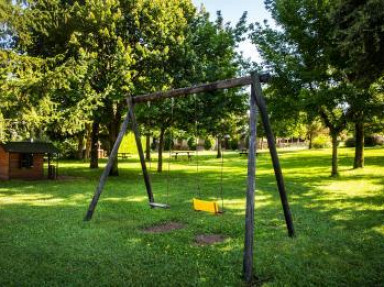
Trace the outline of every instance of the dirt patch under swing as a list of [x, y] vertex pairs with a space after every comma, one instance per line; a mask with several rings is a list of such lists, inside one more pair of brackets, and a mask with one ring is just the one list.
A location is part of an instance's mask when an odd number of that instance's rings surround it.
[[143, 229], [144, 232], [151, 233], [159, 233], [168, 232], [185, 228], [185, 225], [177, 222], [166, 222], [168, 223], [164, 223], [148, 227]]
[[227, 238], [228, 237], [220, 234], [200, 234], [202, 235], [197, 235], [195, 238], [196, 243], [199, 245], [209, 245], [217, 243], [224, 242]]

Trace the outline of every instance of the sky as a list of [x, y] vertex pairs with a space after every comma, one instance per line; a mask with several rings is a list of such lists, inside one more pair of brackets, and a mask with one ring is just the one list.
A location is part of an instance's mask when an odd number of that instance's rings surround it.
[[[196, 7], [200, 7], [202, 3], [210, 14], [213, 20], [215, 18], [217, 10], [221, 10], [225, 22], [230, 22], [236, 24], [245, 10], [248, 12], [248, 23], [257, 22], [263, 22], [266, 18], [269, 22], [273, 22], [273, 21], [269, 13], [265, 9], [264, 5], [263, 0], [196, 0], [192, 0]], [[240, 44], [239, 50], [243, 52], [245, 57], [257, 62], [260, 62], [260, 58], [258, 54], [254, 45], [248, 40]]]

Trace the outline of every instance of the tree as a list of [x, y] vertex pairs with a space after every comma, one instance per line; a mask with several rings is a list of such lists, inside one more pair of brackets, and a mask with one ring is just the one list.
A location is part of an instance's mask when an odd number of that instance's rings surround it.
[[367, 89], [375, 82], [384, 75], [384, 2], [380, 0], [366, 0], [362, 1], [350, 0], [338, 0], [332, 2], [332, 9], [330, 13], [330, 18], [334, 27], [334, 36], [337, 47], [341, 52], [345, 65], [344, 64], [345, 71], [351, 81], [357, 86]]
[[[126, 107], [125, 97], [153, 90], [153, 84], [160, 75], [162, 61], [167, 55], [171, 46], [176, 46], [184, 41], [183, 31], [189, 17], [194, 15], [194, 8], [189, 0], [164, 2], [159, 0], [123, 1], [114, 0], [104, 1], [95, 0], [82, 2], [72, 1], [38, 0], [29, 1], [20, 8], [15, 3], [15, 10], [21, 11], [11, 24], [15, 26], [17, 33], [14, 38], [18, 52], [24, 51], [40, 59], [57, 58], [51, 70], [65, 80], [53, 83], [52, 90], [60, 91], [65, 83], [68, 87], [64, 90], [80, 91], [68, 100], [65, 95], [58, 101], [60, 110], [66, 110], [69, 103], [76, 108], [78, 102], [85, 99], [93, 105], [88, 119], [92, 120], [92, 153], [91, 167], [97, 167], [97, 153], [100, 125], [107, 127], [108, 134], [111, 148], [116, 139], [121, 121], [121, 117]], [[75, 70], [81, 69], [86, 71], [70, 81], [65, 79], [65, 73], [62, 68], [70, 65]], [[110, 174], [118, 175], [117, 160]], [[64, 93], [54, 93], [60, 95]]]
[[[234, 29], [229, 25], [223, 26], [223, 19], [219, 13], [216, 22], [210, 22], [208, 13], [201, 11], [189, 23], [184, 33], [186, 40], [169, 52], [162, 66], [162, 77], [157, 78], [159, 82], [158, 87], [163, 90], [183, 87], [199, 83], [210, 82], [235, 76], [239, 68], [239, 62], [236, 57], [235, 48], [241, 39], [241, 35], [244, 31], [245, 14]], [[239, 105], [243, 106], [244, 98], [239, 97], [234, 91], [223, 92], [222, 91], [199, 96], [151, 103], [150, 107], [141, 106], [140, 122], [147, 123], [159, 130], [158, 172], [162, 172], [162, 156], [166, 131], [172, 127], [185, 131], [190, 134], [196, 134], [196, 121], [198, 121], [198, 131], [218, 135], [224, 133], [218, 130], [222, 125], [222, 119], [229, 118], [231, 111], [238, 109], [245, 111]]]
[[[209, 22], [209, 14], [201, 11], [199, 21], [195, 34], [195, 40], [193, 44], [195, 48], [195, 52], [199, 59], [198, 80], [201, 82], [212, 82], [217, 80], [235, 77], [240, 69], [243, 62], [240, 55], [235, 52], [238, 43], [243, 40], [243, 35], [246, 31], [246, 12], [242, 15], [237, 24], [233, 27], [228, 23], [224, 25], [224, 20], [219, 10], [217, 13], [217, 18], [215, 22]], [[193, 122], [197, 120], [197, 129], [199, 132], [198, 136], [206, 134], [211, 135], [217, 138], [218, 146], [218, 152], [217, 157], [221, 157], [221, 141], [224, 135], [231, 133], [234, 117], [245, 113], [247, 108], [247, 104], [248, 97], [237, 89], [230, 89], [232, 90], [217, 91], [202, 95], [197, 97], [195, 101], [190, 103], [189, 110], [193, 110], [195, 114], [190, 115], [186, 122], [182, 124], [187, 127], [189, 122]], [[190, 126], [190, 130], [196, 129], [194, 126]], [[188, 119], [196, 119], [191, 121]]]
[[341, 53], [331, 58], [332, 64], [342, 69], [346, 77], [351, 84], [355, 86], [356, 92], [349, 98], [348, 102], [351, 108], [351, 120], [355, 126], [355, 149], [354, 168], [364, 167], [364, 158], [363, 154], [364, 146], [364, 129], [365, 123], [369, 122], [372, 112], [379, 111], [384, 102], [377, 102], [375, 96], [371, 92], [370, 86], [377, 81], [384, 75], [384, 2], [380, 0], [359, 1], [351, 0], [339, 0], [332, 2], [332, 9], [329, 14], [333, 26], [334, 44]]
[[331, 35], [331, 24], [328, 18], [330, 6], [329, 1], [312, 1], [302, 0], [298, 1], [284, 0], [267, 0], [265, 3], [279, 27], [279, 30], [274, 30], [266, 23], [262, 25], [258, 23], [252, 26], [252, 40], [257, 46], [267, 66], [273, 70], [275, 77], [271, 84], [269, 96], [269, 100], [273, 102], [280, 102], [281, 112], [286, 118], [298, 117], [301, 110], [309, 114], [317, 113], [328, 128], [332, 137], [332, 176], [336, 176], [338, 172], [337, 157], [338, 137], [346, 125], [347, 108], [346, 101], [348, 93], [341, 72], [330, 65], [330, 58], [335, 52], [332, 46]]
[[321, 119], [313, 119], [315, 120], [308, 121], [307, 124], [307, 135], [306, 137], [309, 143], [308, 148], [311, 149], [312, 149], [313, 139], [320, 134], [321, 131], [325, 129], [324, 128], [320, 120]]

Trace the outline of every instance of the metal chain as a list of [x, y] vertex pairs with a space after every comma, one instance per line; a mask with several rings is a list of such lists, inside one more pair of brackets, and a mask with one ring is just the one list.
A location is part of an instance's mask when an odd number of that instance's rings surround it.
[[[169, 183], [170, 179], [171, 163], [172, 154], [173, 146], [173, 129], [171, 126], [170, 131], [170, 144], [169, 148], [168, 167], [167, 176], [166, 195], [166, 202], [168, 205], [169, 193]], [[171, 101], [171, 124], [173, 124], [174, 118], [174, 98], [172, 98]]]
[[224, 210], [224, 206], [223, 193], [223, 172], [224, 160], [224, 156], [222, 151], [221, 160], [221, 169], [220, 184], [219, 195], [221, 199], [221, 212], [225, 211]]

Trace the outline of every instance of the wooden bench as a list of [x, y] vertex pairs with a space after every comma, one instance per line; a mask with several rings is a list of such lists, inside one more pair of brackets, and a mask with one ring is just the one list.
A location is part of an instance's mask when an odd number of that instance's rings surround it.
[[239, 155], [241, 156], [244, 155], [248, 155], [248, 151], [244, 149], [243, 150], [242, 149], [240, 153], [239, 151]]
[[174, 152], [170, 155], [175, 157], [175, 160], [177, 160], [178, 155], [187, 155], [188, 157], [188, 159], [189, 161], [192, 156], [194, 152]]
[[118, 152], [117, 157], [122, 159], [126, 159], [132, 155], [129, 153], [119, 153]]
[[[243, 150], [240, 152], [239, 153], [240, 156], [244, 155], [248, 155], [248, 151], [244, 150]], [[255, 155], [257, 156], [261, 153], [258, 152], [256, 152]]]

